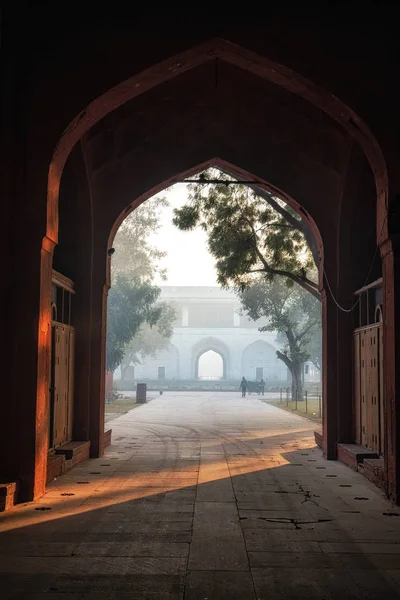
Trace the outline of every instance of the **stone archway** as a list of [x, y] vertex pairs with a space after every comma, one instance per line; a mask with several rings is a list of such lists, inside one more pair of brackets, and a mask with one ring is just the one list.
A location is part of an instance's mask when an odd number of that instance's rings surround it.
[[65, 164], [73, 147], [95, 124], [112, 111], [136, 97], [200, 64], [217, 59], [226, 61], [288, 90], [318, 107], [340, 123], [359, 143], [368, 159], [375, 177], [378, 203], [377, 236], [382, 235], [382, 240], [387, 238], [387, 228], [386, 217], [388, 205], [388, 185], [386, 164], [379, 145], [368, 127], [354, 111], [337, 98], [311, 81], [289, 69], [268, 59], [220, 38], [215, 38], [208, 42], [184, 52], [150, 68], [110, 89], [92, 102], [70, 122], [63, 134], [55, 150], [49, 170], [48, 197], [47, 237], [56, 244], [58, 230], [57, 209], [60, 181]]
[[197, 379], [206, 380], [215, 380], [226, 379], [226, 370], [224, 358], [220, 353], [211, 349], [202, 353], [197, 360]]
[[228, 346], [219, 339], [212, 337], [207, 337], [195, 344], [192, 348], [192, 364], [191, 369], [193, 378], [197, 380], [199, 377], [199, 358], [205, 353], [211, 350], [215, 352], [221, 356], [223, 364], [223, 379], [229, 378], [230, 368], [230, 354]]
[[[55, 151], [49, 171], [47, 217], [47, 231], [42, 243], [40, 306], [40, 316], [38, 342], [39, 349], [37, 398], [36, 405], [40, 414], [45, 414], [48, 406], [47, 366], [49, 349], [48, 324], [50, 320], [49, 301], [53, 250], [58, 238], [58, 219], [57, 208], [61, 176], [67, 159], [74, 145], [101, 119], [120, 106], [163, 83], [199, 65], [218, 58], [271, 82], [301, 97], [331, 116], [355, 139], [359, 142], [372, 167], [378, 192], [378, 211], [377, 226], [379, 241], [387, 237], [386, 209], [387, 201], [387, 180], [386, 167], [378, 144], [367, 127], [351, 109], [330, 94], [299, 75], [282, 66], [222, 40], [212, 41], [157, 65], [110, 90], [90, 104], [66, 129]], [[104, 311], [108, 286], [106, 278], [97, 273], [92, 288], [96, 296], [94, 319], [98, 327], [92, 346], [94, 350], [93, 362], [101, 366], [104, 362], [101, 340], [104, 333]], [[102, 451], [102, 411], [94, 406], [90, 429], [93, 433], [93, 455], [100, 455]], [[43, 435], [38, 428], [35, 461], [42, 481], [46, 458], [44, 450]], [[125, 214], [158, 190], [156, 186], [151, 186], [145, 194], [138, 195], [136, 200], [127, 207]], [[182, 171], [178, 171], [170, 178], [160, 177], [159, 189], [165, 187], [167, 181], [172, 182], [179, 172], [188, 174], [199, 170], [198, 166]], [[107, 244], [101, 239], [98, 250], [98, 261], [107, 256]], [[92, 393], [101, 395], [103, 385], [100, 378]], [[326, 455], [334, 456], [334, 444], [326, 442], [331, 449]], [[308, 211], [297, 204], [308, 219]], [[260, 177], [260, 185], [267, 185], [266, 180]], [[221, 159], [217, 158], [208, 162], [214, 165]], [[333, 413], [332, 424], [337, 420]], [[238, 167], [236, 173], [242, 172]], [[242, 173], [250, 171], [244, 169]]]

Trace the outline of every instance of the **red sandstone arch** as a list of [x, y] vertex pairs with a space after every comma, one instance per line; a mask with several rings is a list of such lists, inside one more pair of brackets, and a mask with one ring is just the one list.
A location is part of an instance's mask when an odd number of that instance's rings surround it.
[[128, 101], [173, 78], [197, 66], [217, 58], [241, 68], [259, 77], [267, 80], [301, 97], [320, 109], [342, 125], [361, 146], [371, 166], [375, 179], [377, 194], [377, 232], [378, 242], [387, 237], [387, 226], [386, 217], [388, 202], [388, 180], [386, 164], [380, 146], [368, 127], [353, 110], [336, 97], [297, 73], [281, 65], [222, 39], [216, 38], [151, 67], [114, 87], [88, 105], [66, 128], [55, 150], [49, 170], [47, 208], [47, 229], [46, 236], [57, 244], [58, 226], [57, 206], [60, 182], [64, 166], [72, 149], [81, 137], [103, 117]]
[[[372, 168], [377, 192], [377, 233], [378, 243], [387, 238], [387, 223], [388, 181], [386, 165], [379, 145], [366, 124], [346, 105], [327, 91], [289, 69], [222, 39], [215, 39], [166, 60], [124, 81], [90, 103], [66, 128], [56, 148], [49, 168], [47, 196], [47, 224], [42, 246], [40, 302], [37, 404], [37, 432], [35, 486], [33, 496], [42, 494], [47, 456], [45, 437], [42, 432], [47, 403], [48, 375], [48, 324], [50, 320], [50, 303], [52, 254], [58, 239], [58, 201], [61, 177], [68, 157], [78, 140], [106, 115], [132, 99], [195, 67], [218, 58], [298, 95], [336, 120], [360, 145]], [[220, 166], [239, 178], [243, 178], [244, 174], [239, 167], [227, 165], [218, 157], [179, 175], [187, 176], [208, 165]], [[136, 200], [120, 218], [124, 218], [129, 210], [133, 209], [150, 196], [172, 182], [173, 178], [168, 182], [164, 182]], [[322, 253], [322, 242], [318, 231], [310, 216], [306, 214], [320, 247]], [[301, 209], [295, 201], [279, 190], [280, 195], [297, 210]], [[260, 181], [260, 185], [272, 189], [269, 183]], [[109, 238], [112, 239], [117, 227], [118, 219]]]

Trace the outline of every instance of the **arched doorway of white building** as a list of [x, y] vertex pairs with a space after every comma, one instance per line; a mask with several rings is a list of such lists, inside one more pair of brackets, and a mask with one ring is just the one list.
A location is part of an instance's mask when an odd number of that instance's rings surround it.
[[[229, 357], [230, 355], [228, 346], [218, 339], [210, 337], [208, 337], [201, 340], [192, 347], [192, 370], [194, 377], [196, 380], [200, 378], [200, 373], [199, 368], [205, 360], [207, 363], [207, 358], [214, 358], [214, 362], [219, 360], [219, 366], [222, 362], [222, 374], [218, 379], [227, 379], [230, 370], [229, 367]], [[211, 351], [221, 357], [218, 359], [213, 355], [209, 355], [205, 359], [201, 358]]]
[[198, 379], [203, 380], [212, 380], [216, 381], [220, 380], [224, 378], [224, 361], [222, 355], [214, 350], [210, 349], [210, 350], [203, 352], [200, 356], [198, 360]]

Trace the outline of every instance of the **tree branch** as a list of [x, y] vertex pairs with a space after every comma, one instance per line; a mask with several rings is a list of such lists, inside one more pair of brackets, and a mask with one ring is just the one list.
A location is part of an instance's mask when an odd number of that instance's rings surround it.
[[267, 201], [267, 203], [296, 229], [302, 232], [306, 240], [312, 254], [314, 262], [317, 268], [319, 268], [319, 258], [318, 251], [314, 236], [307, 222], [302, 218], [299, 220], [294, 217], [283, 207], [267, 192], [256, 185], [249, 185], [255, 194]]
[[305, 328], [305, 330], [298, 335], [297, 338], [298, 341], [302, 339], [314, 325], [318, 324], [320, 322], [317, 320], [315, 320]]
[[311, 357], [310, 360], [319, 371], [321, 372], [321, 365], [319, 360], [315, 358]]
[[291, 272], [272, 268], [268, 263], [258, 247], [257, 240], [257, 236], [252, 222], [242, 214], [241, 218], [247, 223], [252, 233], [254, 245], [254, 249], [260, 261], [264, 267], [264, 271], [272, 275], [277, 275], [286, 277], [294, 281], [304, 289], [310, 293], [321, 302], [322, 301], [320, 292], [317, 285], [306, 277], [301, 277]]
[[293, 365], [292, 366], [292, 361], [283, 353], [278, 350], [276, 353], [277, 358], [283, 361], [290, 371], [292, 371]]

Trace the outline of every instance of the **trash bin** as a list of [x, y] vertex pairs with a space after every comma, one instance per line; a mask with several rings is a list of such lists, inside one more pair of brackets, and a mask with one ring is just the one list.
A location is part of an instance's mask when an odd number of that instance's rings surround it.
[[257, 393], [257, 382], [247, 380], [247, 389], [249, 393]]
[[136, 390], [136, 402], [137, 404], [146, 403], [147, 385], [146, 383], [137, 383]]

